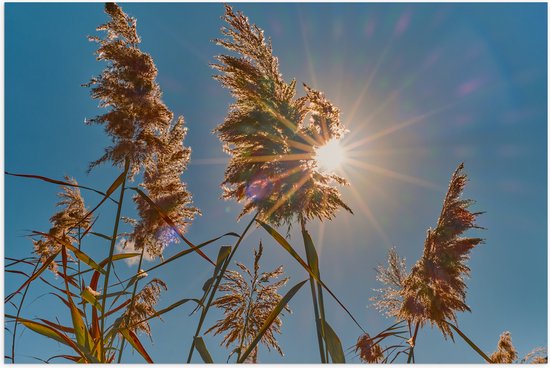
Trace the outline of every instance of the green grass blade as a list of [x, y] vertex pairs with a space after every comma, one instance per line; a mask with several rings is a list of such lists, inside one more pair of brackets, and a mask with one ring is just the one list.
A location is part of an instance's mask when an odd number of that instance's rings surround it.
[[138, 322], [130, 326], [130, 328], [138, 325], [149, 320], [160, 316], [188, 302], [192, 301], [200, 305], [200, 300], [192, 298], [186, 298], [178, 301], [165, 308], [164, 308], [149, 316], [145, 319]]
[[[25, 319], [20, 318], [16, 319], [22, 324], [31, 330], [37, 333], [57, 341], [72, 348], [78, 354], [85, 359], [91, 362], [98, 362], [92, 357], [83, 351], [81, 346], [80, 346], [63, 333], [49, 326], [40, 323]], [[6, 317], [10, 317], [8, 314]]]
[[325, 337], [327, 349], [332, 359], [332, 363], [345, 363], [345, 357], [340, 339], [335, 332], [331, 327], [326, 320], [321, 320], [324, 325]]
[[56, 330], [55, 329], [44, 324], [20, 318], [19, 317], [19, 322], [28, 328], [35, 332], [64, 344], [73, 348], [77, 351], [79, 351], [75, 344], [71, 341], [69, 337]]
[[5, 298], [5, 303], [9, 302], [12, 298], [16, 295], [24, 288], [34, 280], [39, 277], [42, 272], [47, 269], [57, 256], [59, 254], [60, 250], [58, 250], [58, 251], [51, 255], [43, 264], [43, 265], [30, 276], [16, 291], [9, 295]]
[[141, 190], [136, 187], [130, 187], [129, 189], [133, 190], [139, 194], [150, 206], [156, 210], [163, 219], [177, 234], [183, 241], [202, 257], [214, 266], [217, 266], [212, 260], [191, 242], [186, 238], [177, 226], [169, 216]]
[[[76, 224], [72, 227], [74, 228], [77, 227], [81, 223], [93, 214], [110, 196], [119, 186], [125, 182], [126, 176], [126, 171], [125, 171], [113, 182], [106, 192], [104, 198], [91, 210]], [[119, 203], [115, 201], [117, 204]]]
[[[95, 189], [88, 187], [71, 183], [66, 181], [62, 181], [45, 177], [44, 176], [25, 174], [16, 174], [5, 171], [5, 174], [8, 175], [18, 177], [30, 178], [37, 179], [55, 184], [61, 185], [65, 186], [76, 187], [83, 189], [92, 191], [105, 197], [107, 197], [107, 194]], [[109, 199], [115, 203], [117, 203], [115, 199], [109, 198]]]
[[205, 344], [203, 339], [199, 336], [200, 337], [195, 337], [195, 346], [204, 362], [205, 363], [213, 363], [212, 357], [211, 356]]
[[132, 346], [147, 362], [152, 364], [154, 363], [153, 361], [145, 349], [136, 335], [131, 331], [126, 328], [119, 330], [126, 339]]
[[65, 283], [67, 299], [68, 305], [71, 313], [71, 317], [73, 325], [75, 332], [76, 339], [79, 346], [84, 347], [83, 352], [88, 357], [92, 349], [92, 339], [87, 329], [81, 314], [80, 310], [75, 305], [71, 296], [67, 275], [67, 248], [65, 242], [61, 242], [62, 246], [61, 252], [62, 256], [63, 276], [65, 276]]
[[[146, 269], [146, 273], [160, 267], [179, 258], [195, 251], [194, 249], [187, 249], [180, 252], [158, 264], [150, 268]], [[231, 232], [229, 232], [213, 239], [203, 242], [195, 247], [199, 249], [216, 241], [226, 236], [232, 236], [239, 237], [239, 235], [235, 233]]]
[[271, 312], [266, 319], [264, 323], [258, 332], [258, 333], [241, 357], [238, 363], [243, 363], [253, 350], [260, 341], [263, 336], [267, 330], [277, 317], [284, 309], [288, 303], [299, 290], [308, 280], [307, 279], [293, 286], [279, 302]]
[[66, 326], [61, 325], [56, 323], [54, 323], [45, 319], [43, 319], [39, 318], [40, 321], [49, 326], [60, 331], [73, 334], [75, 333], [74, 328]]
[[45, 236], [59, 243], [64, 245], [67, 249], [71, 250], [76, 257], [83, 262], [89, 266], [93, 269], [100, 272], [100, 273], [105, 274], [105, 270], [100, 266], [90, 257], [86, 254], [78, 249], [68, 242], [50, 235], [49, 234], [36, 231], [32, 232], [39, 235]]
[[288, 253], [292, 255], [305, 270], [327, 291], [342, 308], [359, 328], [365, 333], [366, 332], [347, 308], [326, 285], [324, 282], [322, 282], [312, 270], [304, 261], [282, 235], [280, 235], [277, 231], [267, 224], [259, 220], [255, 220], [288, 252]]
[[320, 278], [319, 268], [318, 261], [318, 256], [314, 245], [310, 235], [306, 229], [302, 231], [306, 253], [306, 258], [311, 269], [316, 276]]
[[[324, 319], [324, 313], [320, 314], [320, 310], [324, 311], [324, 307], [322, 304], [321, 293], [322, 289], [319, 285], [315, 283], [314, 279], [310, 277], [310, 286], [312, 297], [314, 313], [316, 325], [316, 330], [319, 349], [322, 364], [323, 363], [328, 363], [328, 351], [325, 350], [324, 341], [324, 325], [322, 322]], [[318, 256], [315, 247], [311, 238], [305, 227], [304, 221], [302, 224], [302, 233], [306, 254], [306, 258], [309, 266], [320, 280], [320, 273], [318, 263]], [[317, 291], [315, 290], [317, 285]]]
[[113, 240], [111, 238], [111, 237], [101, 233], [95, 232], [90, 231], [89, 234], [105, 239], [109, 241]]
[[212, 302], [215, 296], [218, 287], [231, 260], [245, 236], [248, 231], [254, 222], [258, 214], [256, 213], [240, 235], [231, 252], [225, 261], [224, 261], [220, 271], [220, 276], [216, 278], [206, 304], [203, 308], [193, 339], [188, 355], [187, 361], [188, 365], [191, 361], [195, 348], [195, 342], [194, 338], [199, 336], [203, 324]]
[[86, 289], [85, 289], [81, 292], [80, 296], [87, 302], [90, 303], [93, 307], [101, 312], [102, 312], [102, 308], [101, 305], [96, 298], [91, 292]]

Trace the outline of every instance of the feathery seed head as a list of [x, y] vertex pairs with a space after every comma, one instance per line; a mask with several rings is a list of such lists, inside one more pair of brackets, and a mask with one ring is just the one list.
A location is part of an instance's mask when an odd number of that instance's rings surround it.
[[333, 218], [337, 210], [341, 207], [351, 212], [348, 206], [341, 200], [339, 191], [333, 186], [334, 182], [341, 184], [347, 184], [344, 179], [336, 175], [322, 172], [314, 162], [315, 149], [334, 138], [340, 138], [346, 132], [339, 120], [339, 110], [326, 99], [321, 92], [305, 86], [306, 96], [295, 99], [296, 82], [285, 83], [279, 71], [278, 59], [272, 55], [271, 41], [266, 41], [261, 29], [254, 25], [240, 12], [235, 12], [226, 4], [226, 12], [223, 18], [229, 26], [222, 28], [222, 34], [227, 38], [215, 40], [217, 44], [240, 55], [240, 57], [221, 55], [217, 57], [219, 63], [212, 66], [222, 73], [214, 77], [224, 86], [229, 89], [236, 100], [230, 109], [225, 121], [216, 128], [225, 150], [231, 157], [225, 174], [223, 199], [232, 198], [245, 203], [241, 216], [254, 210], [258, 211], [260, 218], [274, 224], [291, 223], [295, 216], [306, 221], [317, 217], [321, 220]]
[[465, 263], [469, 257], [470, 250], [482, 242], [482, 238], [466, 238], [460, 236], [467, 230], [480, 227], [474, 224], [479, 213], [470, 212], [468, 208], [474, 201], [460, 199], [467, 180], [462, 163], [452, 175], [441, 213], [435, 228], [428, 230], [422, 257], [418, 260], [409, 273], [406, 272], [405, 263], [399, 259], [394, 249], [390, 251], [388, 268], [378, 268], [378, 279], [389, 287], [378, 290], [381, 294], [374, 299], [377, 308], [385, 311], [387, 315], [422, 325], [428, 322], [438, 327], [445, 337], [454, 337], [445, 320], [456, 321], [456, 311], [470, 311], [465, 303], [466, 291], [465, 277], [469, 275], [470, 270]]
[[444, 336], [453, 337], [452, 331], [444, 321], [449, 320], [456, 321], [456, 311], [471, 311], [465, 303], [466, 291], [465, 277], [469, 275], [470, 270], [465, 263], [469, 258], [470, 250], [482, 242], [482, 238], [465, 238], [460, 236], [467, 230], [480, 227], [475, 224], [476, 217], [481, 213], [470, 212], [468, 208], [474, 201], [460, 199], [468, 177], [463, 171], [463, 163], [455, 171], [452, 176], [439, 219], [435, 228], [428, 230], [422, 257], [413, 267], [409, 275], [403, 282], [402, 294], [404, 302], [399, 313], [400, 318], [410, 321], [414, 321], [422, 325], [427, 321], [438, 326]]
[[[83, 231], [91, 225], [91, 215], [84, 219], [88, 212], [85, 206], [78, 187], [65, 186], [61, 186], [63, 191], [58, 193], [59, 201], [55, 206], [62, 207], [60, 211], [54, 214], [50, 219], [52, 226], [48, 232], [50, 237], [43, 236], [38, 240], [33, 240], [34, 248], [35, 253], [39, 255], [42, 262], [44, 262], [61, 248], [61, 244], [54, 239], [58, 239], [73, 244], [77, 244], [79, 231]], [[54, 260], [49, 267], [52, 272], [57, 273], [58, 266]], [[65, 177], [66, 181], [78, 186], [77, 182], [74, 178]]]
[[[224, 278], [226, 282], [220, 285], [219, 290], [226, 293], [215, 300], [212, 304], [224, 311], [224, 318], [217, 321], [206, 333], [214, 332], [214, 335], [225, 334], [221, 345], [228, 347], [233, 344], [239, 345], [242, 341], [243, 350], [250, 344], [271, 312], [283, 297], [277, 291], [288, 282], [288, 276], [276, 282], [272, 280], [278, 278], [284, 273], [282, 265], [271, 272], [260, 272], [259, 262], [263, 251], [263, 247], [260, 241], [259, 249], [254, 251], [254, 265], [252, 271], [243, 264], [237, 263], [242, 272], [247, 275], [246, 280], [241, 273], [231, 270], [226, 271]], [[260, 341], [270, 350], [274, 349], [282, 355], [284, 355], [274, 335], [281, 332], [282, 322], [280, 314], [267, 330]], [[248, 362], [257, 363], [257, 346], [248, 358]], [[290, 309], [285, 307], [286, 311], [290, 313]]]
[[359, 357], [363, 363], [380, 363], [384, 358], [383, 354], [382, 349], [378, 344], [374, 342], [367, 332], [359, 337], [355, 345], [355, 353], [359, 352]]
[[388, 267], [386, 268], [381, 265], [377, 266], [377, 280], [387, 286], [384, 288], [374, 290], [379, 294], [376, 296], [371, 298], [376, 309], [390, 317], [397, 317], [403, 303], [403, 298], [402, 294], [403, 284], [408, 275], [405, 259], [401, 259], [394, 248], [390, 248], [388, 256]]
[[151, 57], [138, 48], [140, 41], [136, 31], [136, 20], [126, 15], [117, 4], [107, 3], [104, 10], [111, 18], [109, 22], [97, 28], [98, 31], [104, 31], [108, 34], [104, 38], [96, 37], [89, 37], [90, 41], [98, 42], [97, 59], [107, 61], [107, 68], [97, 77], [92, 78], [85, 86], [91, 87], [92, 98], [100, 100], [100, 107], [110, 107], [109, 111], [104, 114], [88, 120], [87, 123], [104, 125], [106, 133], [112, 137], [113, 145], [105, 149], [104, 155], [90, 165], [90, 169], [109, 160], [116, 166], [123, 166], [126, 159], [130, 161], [129, 177], [131, 179], [158, 154], [164, 149], [158, 133], [170, 125], [173, 115], [161, 100], [161, 90], [155, 81], [157, 70]]
[[119, 320], [121, 329], [127, 327], [135, 333], [142, 331], [151, 337], [151, 331], [150, 326], [146, 319], [156, 313], [155, 306], [159, 299], [161, 291], [167, 291], [167, 286], [162, 280], [155, 278], [148, 283], [140, 292], [135, 295], [134, 303], [129, 306]]
[[547, 364], [548, 362], [548, 356], [547, 349], [543, 347], [539, 347], [535, 348], [524, 357], [520, 362], [522, 364]]
[[[181, 179], [181, 175], [186, 168], [190, 157], [191, 149], [182, 145], [186, 133], [183, 118], [180, 117], [175, 124], [162, 132], [160, 140], [164, 149], [157, 155], [152, 163], [145, 168], [144, 181], [141, 185], [151, 200], [175, 223], [179, 230], [183, 233], [191, 221], [200, 211], [192, 205], [192, 196], [188, 191], [186, 185]], [[148, 255], [153, 258], [162, 256], [163, 250], [171, 243], [180, 241], [178, 235], [163, 219], [156, 208], [154, 208], [140, 196], [134, 197], [140, 217], [128, 239], [134, 243], [135, 249], [140, 250], [144, 248]]]
[[506, 331], [501, 334], [497, 346], [497, 350], [491, 354], [490, 358], [493, 363], [503, 363], [508, 364], [512, 363], [517, 359], [518, 355], [516, 350], [512, 343], [511, 332]]

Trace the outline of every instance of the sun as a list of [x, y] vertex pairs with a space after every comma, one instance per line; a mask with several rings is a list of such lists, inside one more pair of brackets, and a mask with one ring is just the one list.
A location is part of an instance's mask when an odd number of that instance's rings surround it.
[[322, 171], [328, 172], [332, 172], [340, 168], [345, 160], [346, 157], [344, 148], [338, 139], [331, 139], [325, 144], [315, 149], [315, 153], [314, 158], [316, 162], [318, 168]]

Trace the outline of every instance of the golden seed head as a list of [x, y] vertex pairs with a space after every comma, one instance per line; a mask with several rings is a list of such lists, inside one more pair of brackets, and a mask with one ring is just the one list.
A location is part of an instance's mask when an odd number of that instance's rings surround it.
[[[48, 232], [48, 236], [43, 236], [38, 240], [33, 240], [34, 248], [35, 253], [39, 255], [42, 262], [44, 262], [61, 248], [60, 240], [73, 244], [77, 244], [79, 232], [82, 232], [90, 226], [92, 220], [91, 216], [85, 217], [88, 213], [78, 187], [66, 186], [61, 186], [63, 191], [58, 194], [59, 200], [55, 206], [63, 208], [60, 211], [54, 214], [50, 219], [52, 226]], [[52, 272], [57, 273], [58, 265], [54, 260], [49, 267]], [[73, 178], [65, 177], [66, 181], [74, 185], [78, 185], [77, 181]]]
[[[214, 332], [214, 335], [225, 334], [221, 345], [228, 347], [233, 344], [238, 348], [243, 340], [243, 353], [257, 334], [271, 312], [283, 297], [277, 291], [288, 282], [288, 277], [277, 281], [272, 280], [280, 277], [283, 273], [283, 267], [281, 266], [270, 272], [260, 272], [259, 262], [263, 251], [261, 242], [258, 250], [253, 251], [255, 255], [253, 270], [248, 269], [244, 264], [236, 263], [242, 272], [247, 275], [246, 280], [240, 272], [229, 270], [224, 274], [225, 283], [220, 285], [219, 290], [226, 293], [215, 300], [212, 304], [224, 311], [224, 317], [216, 322], [206, 333]], [[284, 355], [275, 337], [275, 333], [281, 333], [282, 322], [281, 313], [269, 327], [260, 341], [269, 350], [274, 349], [282, 355]], [[257, 363], [257, 346], [248, 357], [247, 362]], [[290, 313], [290, 309], [285, 306], [285, 311]]]
[[340, 138], [346, 132], [339, 118], [339, 110], [326, 99], [322, 93], [305, 86], [306, 96], [295, 99], [296, 80], [286, 84], [279, 71], [278, 59], [273, 56], [270, 41], [266, 42], [262, 30], [253, 24], [240, 12], [234, 12], [227, 4], [224, 18], [228, 26], [221, 29], [225, 38], [216, 40], [217, 44], [238, 54], [242, 57], [223, 55], [217, 57], [219, 64], [212, 66], [222, 73], [214, 77], [224, 86], [229, 89], [236, 100], [230, 109], [225, 121], [215, 129], [224, 145], [225, 150], [231, 157], [225, 173], [223, 198], [236, 200], [245, 204], [241, 216], [255, 210], [260, 218], [273, 224], [291, 223], [296, 216], [301, 220], [320, 219], [332, 219], [340, 207], [352, 212], [341, 199], [339, 191], [334, 187], [334, 183], [347, 184], [344, 179], [334, 174], [320, 172], [314, 163], [315, 149], [334, 138]]
[[367, 332], [359, 337], [356, 343], [355, 348], [355, 353], [359, 352], [359, 357], [363, 363], [381, 363], [384, 358], [383, 354], [382, 349], [378, 344], [374, 342]]
[[409, 273], [406, 272], [404, 260], [399, 259], [394, 249], [390, 251], [388, 269], [380, 267], [378, 279], [389, 287], [378, 290], [381, 294], [374, 299], [376, 307], [392, 317], [423, 325], [428, 322], [438, 327], [445, 337], [453, 337], [452, 331], [445, 321], [456, 321], [456, 312], [471, 310], [465, 303], [466, 291], [465, 279], [469, 274], [470, 270], [466, 264], [471, 249], [482, 243], [483, 239], [462, 237], [463, 232], [479, 227], [474, 223], [479, 213], [470, 212], [468, 208], [474, 201], [460, 199], [467, 180], [462, 163], [453, 173], [436, 228], [428, 230], [422, 257], [418, 260]]
[[491, 354], [490, 358], [493, 363], [501, 363], [508, 364], [512, 363], [517, 359], [518, 355], [516, 350], [512, 343], [511, 332], [506, 331], [501, 334], [497, 346], [497, 350]]

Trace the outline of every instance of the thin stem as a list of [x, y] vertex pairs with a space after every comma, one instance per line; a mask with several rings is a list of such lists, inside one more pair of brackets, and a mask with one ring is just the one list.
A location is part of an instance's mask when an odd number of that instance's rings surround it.
[[210, 293], [208, 301], [206, 305], [202, 310], [198, 326], [194, 335], [190, 350], [188, 354], [187, 363], [189, 364], [191, 361], [195, 347], [195, 340], [199, 335], [206, 316], [213, 300], [216, 292], [228, 266], [237, 249], [244, 238], [245, 235], [249, 229], [252, 225], [259, 213], [256, 213], [251, 220], [237, 241], [230, 254], [225, 260], [221, 269], [218, 277], [214, 279], [214, 284]]
[[486, 361], [491, 364], [493, 361], [475, 344], [456, 326], [448, 321], [444, 320], [443, 322], [445, 323], [455, 330], [466, 342], [474, 350]]
[[[134, 287], [132, 293], [131, 300], [129, 308], [129, 313], [126, 319], [125, 324], [127, 327], [129, 323], [129, 322], [135, 302], [135, 297], [137, 290], [138, 284], [140, 279], [138, 276], [140, 273], [141, 267], [142, 265], [145, 249], [143, 246], [140, 256], [136, 276], [136, 280], [134, 283]], [[122, 339], [121, 345], [117, 362], [119, 364], [121, 363], [122, 355], [125, 346], [125, 342], [126, 340], [124, 335]]]
[[103, 354], [103, 358], [105, 358], [104, 353], [105, 355], [104, 342], [104, 328], [105, 320], [104, 316], [105, 312], [106, 298], [110, 273], [112, 264], [112, 258], [113, 256], [117, 238], [120, 219], [125, 190], [125, 185], [130, 162], [128, 158], [125, 161], [124, 176], [120, 191], [120, 195], [117, 207], [117, 211], [109, 253], [109, 255], [105, 277], [102, 298], [102, 313], [100, 333], [101, 347]]
[[410, 345], [411, 345], [407, 362], [408, 364], [412, 362], [414, 363], [414, 349], [416, 344], [416, 340], [419, 329], [420, 324], [418, 321], [416, 324], [414, 333], [411, 339]]
[[[12, 363], [15, 363], [15, 343], [16, 335], [17, 331], [18, 321], [22, 307], [31, 283], [29, 283], [26, 287], [24, 291], [22, 296], [21, 301], [17, 310], [16, 318], [14, 324], [14, 329], [12, 338], [11, 357]], [[37, 259], [34, 269], [32, 273], [33, 274], [35, 273], [40, 263], [40, 259]]]
[[[82, 292], [84, 288], [82, 282], [81, 267], [81, 263], [80, 259], [77, 258], [78, 281], [79, 289], [80, 287]], [[81, 251], [81, 244], [82, 240], [81, 231], [81, 227], [78, 227], [78, 250]], [[88, 324], [87, 313], [86, 308], [86, 304], [84, 304], [83, 307], [84, 315], [84, 319], [87, 326]]]

